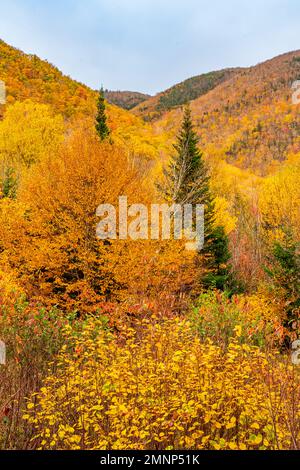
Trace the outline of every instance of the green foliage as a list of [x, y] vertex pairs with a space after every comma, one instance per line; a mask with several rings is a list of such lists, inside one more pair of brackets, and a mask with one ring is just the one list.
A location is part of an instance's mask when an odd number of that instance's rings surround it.
[[219, 84], [228, 79], [236, 73], [235, 69], [224, 69], [226, 70], [215, 71], [199, 75], [199, 76], [192, 77], [172, 87], [161, 94], [157, 108], [159, 110], [168, 110], [176, 106], [180, 106], [205, 94]]
[[214, 340], [226, 350], [230, 340], [234, 335], [234, 328], [241, 323], [240, 322], [241, 313], [237, 305], [229, 300], [227, 294], [221, 294], [215, 291], [210, 291], [200, 295], [195, 307], [190, 314], [190, 318], [193, 331], [194, 329], [203, 341], [207, 338]]
[[203, 160], [203, 155], [198, 146], [199, 139], [194, 130], [189, 106], [185, 107], [182, 125], [178, 135], [176, 144], [174, 144], [175, 153], [172, 158], [169, 167], [164, 170], [165, 181], [163, 186], [159, 186], [166, 200], [176, 203], [183, 204], [204, 204], [210, 210], [206, 212], [206, 221], [211, 223], [213, 218], [213, 210], [212, 199], [209, 190], [209, 178], [206, 167]]
[[5, 174], [2, 183], [2, 197], [6, 197], [8, 198], [15, 199], [16, 197], [17, 188], [18, 184], [14, 169], [10, 167], [5, 170]]
[[212, 227], [210, 232], [206, 233], [204, 246], [202, 252], [205, 260], [204, 264], [206, 271], [202, 279], [202, 285], [206, 288], [218, 289], [227, 292], [230, 296], [234, 294], [242, 292], [243, 288], [241, 284], [236, 279], [229, 263], [231, 256], [228, 244], [228, 238], [222, 226]]
[[[15, 300], [13, 304], [2, 306], [0, 312], [1, 317], [0, 321], [1, 339], [5, 341], [8, 351], [8, 359], [17, 362], [22, 365], [30, 367], [35, 365], [39, 367], [41, 373], [47, 364], [59, 350], [66, 340], [62, 327], [73, 323], [76, 319], [76, 313], [72, 313], [67, 315], [56, 308], [46, 309], [36, 305], [30, 305], [24, 297], [20, 297]], [[79, 329], [79, 324], [74, 323], [74, 330], [76, 325]]]
[[300, 311], [300, 244], [294, 240], [292, 235], [290, 233], [286, 233], [285, 238], [283, 242], [277, 242], [274, 244], [272, 256], [270, 257], [271, 267], [265, 269], [272, 280], [276, 293], [280, 296], [284, 303], [286, 312], [286, 325], [288, 328], [292, 328], [294, 322], [298, 320]]
[[110, 133], [107, 123], [106, 111], [104, 93], [103, 89], [102, 87], [99, 93], [97, 106], [96, 125], [95, 125], [97, 133], [98, 134], [101, 141], [102, 141], [109, 137]]
[[[209, 338], [225, 350], [234, 336], [237, 328], [240, 329], [239, 339], [241, 343], [246, 343], [264, 347], [274, 332], [274, 326], [268, 312], [266, 314], [266, 303], [260, 299], [260, 304], [255, 297], [247, 299], [242, 296], [235, 296], [231, 298], [226, 292], [213, 291], [211, 290], [200, 295], [194, 307], [189, 315], [192, 329], [197, 333], [203, 342]], [[275, 320], [273, 311], [273, 320]]]
[[202, 278], [202, 283], [205, 288], [215, 288], [223, 290], [233, 288], [233, 281], [228, 264], [230, 257], [228, 245], [228, 239], [222, 226], [215, 226], [215, 211], [214, 202], [210, 192], [209, 183], [210, 179], [203, 159], [203, 155], [198, 146], [199, 138], [194, 130], [189, 106], [186, 105], [182, 125], [174, 148], [176, 152], [172, 159], [168, 169], [164, 170], [165, 181], [164, 186], [159, 186], [166, 200], [176, 203], [183, 204], [204, 205], [205, 212], [204, 217], [205, 242], [204, 247], [201, 253], [202, 263], [205, 272]]

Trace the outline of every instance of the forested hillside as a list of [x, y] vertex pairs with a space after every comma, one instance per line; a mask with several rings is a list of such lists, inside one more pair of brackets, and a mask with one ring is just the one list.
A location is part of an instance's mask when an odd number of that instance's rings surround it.
[[[209, 92], [191, 103], [192, 112], [202, 145], [207, 155], [212, 158], [223, 159], [243, 169], [249, 169], [259, 175], [265, 175], [279, 168], [284, 160], [291, 154], [299, 152], [299, 133], [300, 125], [299, 107], [292, 104], [292, 95], [294, 91], [291, 87], [294, 81], [298, 79], [300, 74], [300, 50], [282, 55], [258, 65], [242, 71], [229, 80], [219, 85]], [[178, 122], [180, 118], [180, 110], [175, 110], [163, 115], [159, 123], [163, 130], [177, 132], [174, 128], [174, 122]]]
[[125, 91], [115, 91], [105, 90], [105, 97], [109, 103], [114, 104], [124, 109], [129, 110], [133, 108], [150, 98], [150, 95], [145, 94], [137, 92]]
[[[93, 119], [96, 111], [96, 102], [97, 92], [79, 83], [64, 75], [54, 66], [34, 55], [28, 55], [0, 40], [0, 80], [5, 81], [7, 96], [7, 105], [28, 100], [49, 106], [53, 113], [62, 115], [67, 125], [80, 121]], [[161, 153], [159, 139], [153, 135], [153, 131], [138, 118], [116, 106], [108, 106], [109, 112], [109, 125], [115, 133], [116, 140], [123, 140], [131, 151], [137, 152], [149, 159], [159, 157]], [[149, 136], [153, 137], [149, 146]]]
[[218, 85], [228, 80], [232, 77], [239, 73], [243, 69], [237, 68], [209, 72], [193, 77], [179, 83], [149, 99], [136, 106], [133, 111], [136, 115], [141, 116], [147, 121], [156, 119], [166, 111], [184, 104], [201, 96], [213, 89]]

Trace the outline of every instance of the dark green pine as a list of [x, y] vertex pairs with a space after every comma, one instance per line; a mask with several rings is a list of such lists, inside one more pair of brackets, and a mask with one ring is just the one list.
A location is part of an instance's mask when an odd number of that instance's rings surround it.
[[102, 89], [101, 87], [98, 98], [97, 106], [96, 125], [95, 125], [97, 133], [101, 141], [103, 141], [108, 138], [110, 134], [110, 130], [107, 124], [106, 108], [105, 103], [103, 87]]

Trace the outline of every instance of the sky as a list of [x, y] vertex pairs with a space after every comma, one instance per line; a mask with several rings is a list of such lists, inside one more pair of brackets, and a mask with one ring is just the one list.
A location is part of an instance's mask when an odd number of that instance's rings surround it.
[[253, 65], [282, 53], [300, 48], [300, 0], [0, 0], [0, 38], [27, 53], [34, 53], [54, 64], [66, 74], [96, 89], [102, 85], [106, 88], [114, 90], [130, 90], [154, 94], [194, 75], [227, 67]]

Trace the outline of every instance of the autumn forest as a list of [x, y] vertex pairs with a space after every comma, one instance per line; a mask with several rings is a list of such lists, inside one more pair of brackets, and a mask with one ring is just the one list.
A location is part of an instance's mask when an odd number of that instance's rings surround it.
[[[0, 448], [30, 450], [295, 450], [300, 448], [300, 264], [300, 100], [297, 94], [300, 76], [300, 51], [288, 52], [254, 66], [224, 69], [195, 76], [155, 95], [99, 89], [95, 91], [65, 75], [52, 64], [0, 41], [0, 79], [6, 91], [6, 99], [0, 106], [0, 336], [2, 351], [0, 370]], [[126, 196], [129, 204], [202, 204], [204, 208], [204, 244], [202, 249], [187, 250], [185, 238], [151, 239], [118, 237], [103, 240], [96, 236], [99, 203], [118, 207], [119, 196]]]

